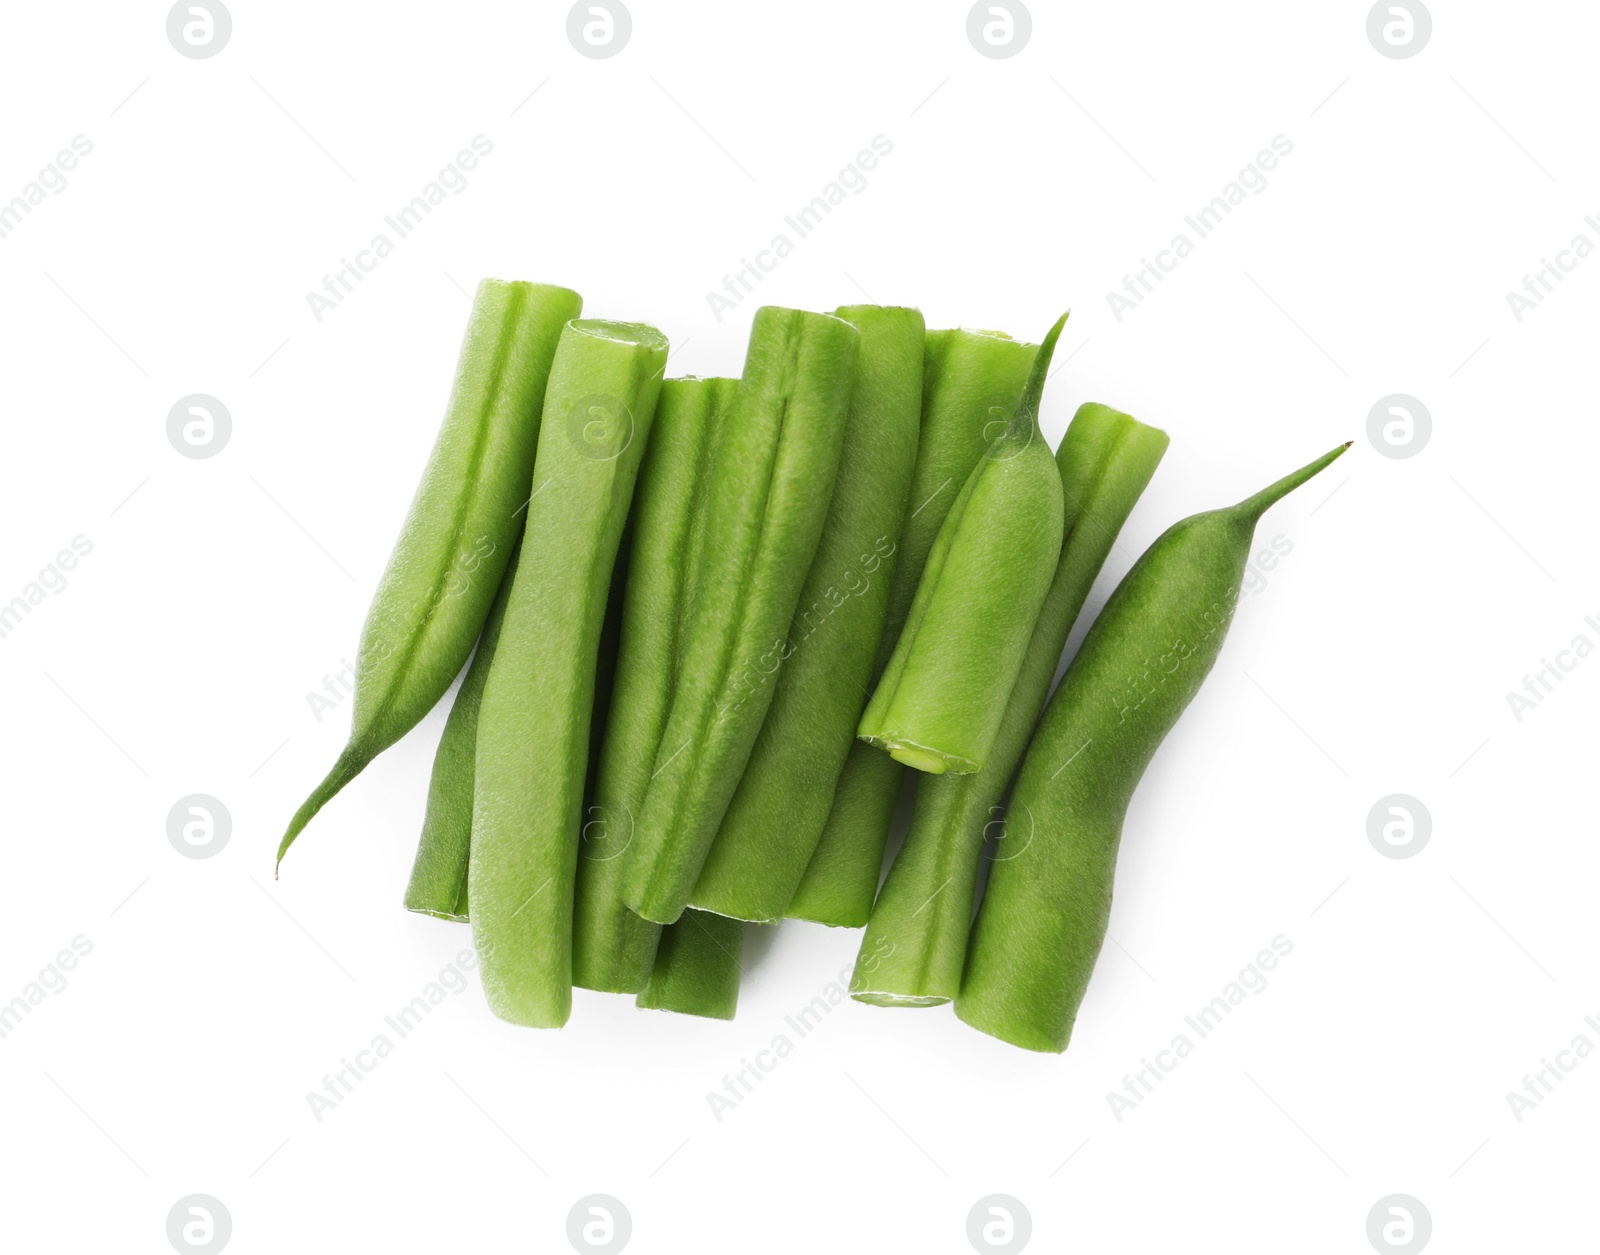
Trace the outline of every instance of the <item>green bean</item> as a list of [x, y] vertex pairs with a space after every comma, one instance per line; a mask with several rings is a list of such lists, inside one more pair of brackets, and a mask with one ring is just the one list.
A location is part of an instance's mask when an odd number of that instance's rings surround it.
[[468, 920], [468, 872], [473, 801], [477, 728], [483, 689], [501, 629], [520, 540], [513, 545], [507, 576], [503, 577], [470, 665], [451, 709], [434, 759], [422, 833], [404, 901], [407, 910], [455, 921]]
[[[1000, 332], [937, 330], [926, 334], [920, 439], [909, 500], [910, 510], [899, 538], [883, 633], [873, 671], [874, 684], [890, 659], [911, 606], [927, 558], [952, 502], [998, 431], [1004, 427], [1027, 380], [1038, 346], [1017, 342]], [[862, 742], [852, 745], [836, 785], [824, 831], [785, 914], [835, 926], [859, 927], [866, 924], [878, 886], [886, 840], [905, 768], [880, 750]]]
[[860, 334], [849, 323], [831, 316], [765, 306], [756, 313], [744, 370], [712, 472], [688, 633], [672, 708], [624, 871], [624, 902], [644, 918], [670, 924], [685, 908], [771, 702], [777, 673], [787, 651], [786, 632], [821, 534], [837, 472]]
[[1062, 548], [1063, 503], [1060, 477], [1038, 423], [1038, 409], [1053, 350], [1067, 317], [1064, 313], [1044, 339], [1012, 418], [968, 479], [940, 531], [927, 562], [904, 630], [857, 729], [859, 737], [888, 750], [893, 758], [927, 773], [979, 771], [987, 760]]
[[[448, 719], [434, 761], [422, 834], [404, 904], [411, 911], [460, 922], [469, 920], [468, 874], [475, 774], [476, 736], [482, 693], [502, 623], [516, 562], [516, 548]], [[625, 580], [627, 537], [625, 532], [616, 563], [606, 616], [599, 642], [587, 796], [591, 794], [615, 664], [621, 590]]]
[[666, 338], [650, 326], [582, 319], [565, 328], [552, 368], [524, 539], [480, 710], [469, 886], [472, 925], [489, 1006], [504, 1020], [539, 1027], [560, 1027], [570, 1014], [573, 886], [590, 735], [599, 642], [615, 562], [638, 468], [647, 443], [667, 350]]
[[516, 515], [529, 493], [547, 378], [562, 326], [581, 312], [581, 297], [566, 288], [486, 279], [478, 286], [443, 424], [366, 619], [358, 651], [351, 735], [334, 766], [294, 815], [277, 849], [277, 863], [316, 813], [377, 756], [417, 724], [448, 689], [473, 649], [506, 569], [519, 524]]
[[636, 999], [636, 1006], [728, 1020], [734, 1019], [740, 978], [745, 922], [692, 908], [686, 909], [677, 921], [661, 929], [661, 939], [648, 980]]
[[882, 633], [897, 538], [904, 520], [918, 440], [924, 333], [923, 317], [915, 309], [855, 306], [834, 311], [862, 334], [844, 444], [827, 520], [790, 629], [789, 648], [766, 719], [690, 900], [697, 907], [746, 920], [775, 924], [790, 901], [826, 823], [835, 785], [854, 738]]
[[1080, 407], [1055, 454], [1065, 498], [1065, 539], [1055, 573], [987, 764], [978, 773], [922, 777], [917, 782], [915, 818], [875, 903], [850, 988], [855, 999], [880, 1005], [922, 1006], [951, 1001], [959, 992], [980, 857], [987, 829], [1038, 720], [1071, 629], [1122, 526], [1168, 448], [1167, 434], [1107, 407], [1091, 403]]
[[1064, 1051], [1109, 921], [1115, 860], [1128, 803], [1150, 760], [1215, 663], [1238, 601], [1255, 525], [1269, 506], [1322, 470], [1350, 446], [1344, 445], [1231, 508], [1199, 514], [1178, 522], [1153, 543], [1123, 579], [1089, 632], [1034, 734], [1009, 807], [1006, 831], [974, 927], [956, 1011], [959, 1018], [984, 1032], [1030, 1050]]
[[649, 978], [662, 926], [638, 917], [623, 904], [620, 894], [625, 857], [640, 812], [672, 701], [694, 550], [692, 526], [704, 516], [704, 496], [714, 439], [725, 421], [737, 379], [666, 379], [661, 388], [648, 448], [640, 470], [631, 522], [631, 576], [624, 592], [617, 672], [577, 873], [573, 937], [573, 981], [581, 987], [613, 992], [639, 993]]

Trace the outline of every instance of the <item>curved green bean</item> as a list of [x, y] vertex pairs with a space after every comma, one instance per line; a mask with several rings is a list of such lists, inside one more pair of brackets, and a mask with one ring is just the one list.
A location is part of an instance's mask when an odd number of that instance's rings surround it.
[[[928, 332], [925, 340], [921, 427], [907, 517], [899, 537], [883, 632], [873, 670], [874, 684], [892, 655], [916, 593], [926, 560], [953, 501], [999, 430], [1004, 427], [1027, 380], [1037, 348], [998, 332], [948, 329]], [[876, 894], [891, 820], [905, 769], [901, 764], [863, 741], [852, 744], [835, 786], [828, 818], [805, 872], [785, 912], [787, 916], [836, 926], [859, 927], [866, 924]]]
[[744, 920], [773, 924], [783, 915], [826, 823], [839, 773], [852, 744], [882, 633], [897, 540], [905, 516], [920, 426], [924, 322], [916, 309], [853, 305], [834, 312], [859, 329], [861, 339], [843, 449], [828, 516], [789, 631], [790, 656], [784, 661], [769, 711], [690, 899], [694, 906]]
[[1350, 446], [1343, 445], [1233, 507], [1191, 516], [1168, 529], [1135, 563], [1093, 625], [1033, 736], [1008, 811], [1007, 828], [973, 929], [956, 1014], [982, 1031], [1029, 1050], [1064, 1051], [1109, 922], [1115, 860], [1128, 803], [1150, 760], [1216, 661], [1237, 604], [1256, 522], [1268, 507], [1326, 467]]
[[1032, 365], [1029, 379], [1010, 421], [965, 483], [930, 552], [906, 625], [859, 725], [858, 735], [907, 765], [929, 773], [978, 771], [986, 763], [1062, 549], [1063, 501], [1060, 476], [1038, 424], [1038, 409], [1054, 348], [1067, 317], [1065, 313], [1049, 331]]
[[911, 828], [891, 867], [868, 922], [850, 991], [854, 998], [881, 1006], [923, 1006], [952, 1001], [959, 990], [985, 833], [1014, 774], [1042, 710], [1071, 629], [1122, 526], [1167, 451], [1167, 434], [1107, 407], [1091, 403], [1079, 407], [1055, 455], [1065, 498], [1065, 538], [1058, 564], [987, 764], [978, 773], [920, 777]]
[[615, 563], [641, 457], [646, 447], [667, 352], [666, 337], [645, 325], [581, 320], [567, 325], [554, 359], [522, 549], [480, 708], [469, 886], [472, 925], [486, 994], [495, 1014], [514, 1023], [559, 1028], [570, 1014], [573, 885], [590, 737], [599, 642]]
[[624, 871], [623, 901], [646, 919], [670, 924], [685, 907], [769, 707], [787, 647], [787, 628], [820, 538], [839, 461], [860, 333], [850, 324], [832, 316], [766, 306], [756, 312], [744, 371], [712, 471], [688, 634], [672, 708]]
[[317, 812], [372, 760], [416, 725], [445, 693], [472, 651], [504, 574], [519, 526], [518, 512], [528, 495], [548, 374], [563, 326], [581, 313], [581, 296], [561, 287], [485, 279], [478, 287], [443, 424], [368, 614], [359, 646], [350, 738], [332, 769], [294, 815], [277, 849], [277, 863]]
[[715, 438], [725, 421], [737, 379], [666, 379], [661, 388], [648, 448], [640, 470], [632, 514], [631, 575], [624, 592], [618, 662], [593, 800], [584, 829], [577, 874], [573, 931], [573, 983], [582, 987], [611, 992], [639, 993], [649, 979], [662, 926], [633, 914], [621, 900], [621, 887], [625, 858], [646, 792], [671, 705], [685, 624], [680, 622], [690, 590], [694, 523], [705, 515], [704, 496]]

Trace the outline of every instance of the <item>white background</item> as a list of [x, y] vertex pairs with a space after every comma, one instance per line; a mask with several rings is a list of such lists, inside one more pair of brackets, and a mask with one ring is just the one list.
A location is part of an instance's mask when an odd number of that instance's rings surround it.
[[[1587, 1241], [1600, 1061], [1585, 1060], [1519, 1123], [1505, 1097], [1600, 1014], [1594, 941], [1593, 697], [1600, 661], [1586, 661], [1519, 723], [1505, 697], [1600, 614], [1592, 572], [1593, 362], [1600, 260], [1586, 261], [1519, 323], [1505, 297], [1600, 211], [1592, 62], [1600, 14], [1592, 5], [1433, 3], [1433, 38], [1414, 59], [1387, 59], [1367, 41], [1365, 3], [1034, 4], [1031, 43], [1006, 61], [973, 50], [963, 3], [632, 4], [632, 42], [608, 61], [574, 51], [563, 4], [340, 5], [234, 0], [232, 41], [214, 59], [185, 59], [166, 40], [163, 4], [7, 5], [0, 42], [0, 201], [17, 194], [79, 133], [94, 151], [1, 242], [0, 602], [19, 594], [79, 534], [94, 548], [0, 645], [7, 905], [0, 919], [0, 1001], [11, 999], [81, 933], [94, 950], [0, 1045], [6, 1248], [160, 1253], [172, 1203], [205, 1192], [232, 1213], [232, 1251], [564, 1250], [567, 1211], [591, 1192], [618, 1197], [633, 1215], [632, 1251], [965, 1251], [968, 1209], [997, 1192], [1028, 1208], [1035, 1250], [1365, 1251], [1372, 1204], [1400, 1192], [1426, 1205], [1437, 1251], [1561, 1250]], [[468, 931], [400, 909], [444, 706], [321, 815], [273, 883], [270, 857], [286, 819], [341, 746], [348, 711], [315, 720], [305, 697], [346, 659], [436, 430], [475, 280], [525, 277], [579, 288], [589, 314], [655, 321], [674, 341], [673, 372], [737, 374], [754, 298], [717, 322], [705, 296], [881, 133], [894, 151], [762, 284], [758, 300], [822, 309], [863, 299], [921, 305], [931, 326], [999, 327], [1033, 339], [1072, 305], [1044, 415], [1053, 442], [1081, 400], [1105, 400], [1171, 432], [1172, 448], [1091, 598], [1094, 611], [1140, 549], [1182, 514], [1233, 501], [1346, 438], [1350, 455], [1263, 520], [1293, 551], [1244, 602], [1216, 672], [1157, 757], [1129, 813], [1109, 944], [1065, 1056], [1031, 1056], [936, 1011], [840, 1006], [719, 1123], [705, 1097], [853, 961], [858, 935], [794, 922], [757, 943], [733, 1024], [636, 1011], [631, 1000], [579, 991], [565, 1031], [521, 1031], [490, 1017], [473, 978], [319, 1123], [305, 1099], [470, 942]], [[1135, 310], [1117, 321], [1105, 296], [1280, 134], [1293, 154]], [[479, 133], [494, 149], [453, 195], [319, 323], [305, 298]], [[1106, 1098], [1279, 933], [1294, 949], [1256, 993], [1120, 1122]], [[1383, 858], [1367, 840], [1367, 812], [1387, 793], [1413, 794], [1433, 816], [1432, 841], [1413, 859]], [[165, 436], [172, 403], [200, 391], [226, 403], [233, 437], [214, 459], [181, 458]], [[194, 792], [225, 803], [233, 836], [217, 858], [184, 859], [166, 838], [172, 804]], [[1432, 439], [1411, 459], [1382, 457], [1365, 435], [1371, 406], [1408, 392], [1432, 412]]]

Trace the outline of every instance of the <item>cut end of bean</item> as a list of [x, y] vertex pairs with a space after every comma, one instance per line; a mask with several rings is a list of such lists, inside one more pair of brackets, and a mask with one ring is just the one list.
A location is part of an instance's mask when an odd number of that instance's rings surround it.
[[917, 1008], [943, 1005], [949, 1003], [952, 999], [942, 996], [923, 996], [896, 994], [888, 992], [864, 990], [860, 991], [851, 989], [851, 999], [870, 1005], [900, 1008]]
[[432, 908], [413, 905], [408, 903], [405, 908], [410, 912], [442, 920], [465, 923], [470, 922], [467, 914], [449, 912]]
[[668, 338], [657, 329], [647, 324], [600, 319], [576, 319], [568, 325], [576, 333], [626, 344], [637, 344], [648, 349], [666, 351], [669, 347]]
[[943, 757], [913, 746], [891, 743], [888, 747], [891, 757], [905, 765], [929, 774], [942, 774], [948, 769]]

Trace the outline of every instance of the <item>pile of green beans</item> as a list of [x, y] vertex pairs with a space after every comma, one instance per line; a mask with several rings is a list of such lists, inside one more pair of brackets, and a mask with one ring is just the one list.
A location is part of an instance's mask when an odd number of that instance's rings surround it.
[[919, 778], [912, 826], [872, 910], [851, 987], [853, 998], [881, 1005], [932, 1005], [954, 999], [959, 989], [984, 838], [1036, 725], [1069, 633], [1122, 526], [1166, 451], [1168, 436], [1106, 406], [1089, 403], [1079, 408], [1055, 456], [1065, 501], [1066, 534], [1054, 575], [986, 765], [977, 773]]
[[836, 311], [861, 333], [852, 397], [830, 511], [792, 622], [789, 645], [767, 716], [699, 877], [692, 900], [696, 907], [755, 922], [776, 923], [788, 907], [827, 821], [835, 784], [852, 744], [888, 608], [889, 581], [896, 566], [896, 540], [907, 506], [918, 442], [925, 328], [918, 310], [856, 306]]
[[624, 592], [618, 662], [593, 798], [583, 829], [574, 908], [574, 982], [582, 987], [609, 992], [640, 993], [650, 975], [662, 927], [635, 914], [621, 901], [622, 874], [672, 702], [692, 579], [693, 526], [704, 514], [704, 495], [714, 448], [738, 382], [732, 379], [670, 379], [663, 383], [634, 506], [630, 562], [633, 570]]
[[[442, 428], [362, 629], [350, 734], [332, 769], [294, 814], [276, 856], [377, 756], [418, 724], [461, 676], [434, 758], [422, 829], [402, 901], [409, 911], [471, 926], [489, 1007], [511, 1024], [560, 1028], [572, 1014], [574, 988], [633, 995], [638, 1007], [732, 1020], [745, 970], [746, 929], [791, 918], [866, 930], [849, 993], [880, 1008], [953, 1004], [958, 1019], [1030, 1051], [1065, 1050], [1108, 924], [1116, 855], [1133, 790], [1216, 660], [1236, 608], [1254, 529], [1263, 512], [1345, 452], [1342, 446], [1240, 503], [1175, 523], [1130, 566], [1046, 702], [1074, 621], [1169, 444], [1166, 433], [1100, 403], [1082, 404], [1053, 456], [1039, 419], [1064, 314], [1036, 346], [995, 331], [928, 330], [915, 308], [851, 304], [828, 314], [766, 306], [756, 312], [739, 377], [665, 379], [669, 341], [649, 323], [581, 318], [582, 298], [565, 288], [488, 279], [478, 286]], [[909, 832], [879, 888], [897, 795], [915, 783]]]
[[[1039, 346], [1017, 342], [1003, 332], [956, 329], [927, 332], [924, 353], [921, 429], [908, 510], [897, 547], [884, 626], [871, 681], [875, 684], [897, 646], [931, 550], [954, 501], [997, 433], [1004, 427], [1028, 379]], [[878, 886], [892, 815], [906, 769], [900, 762], [862, 741], [852, 746], [837, 781], [823, 831], [785, 915], [843, 928], [866, 925]]]

